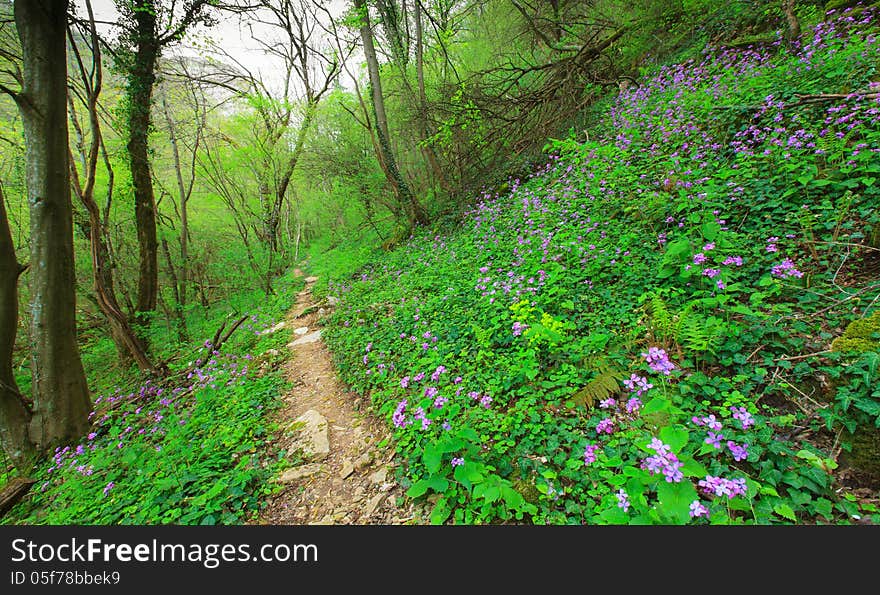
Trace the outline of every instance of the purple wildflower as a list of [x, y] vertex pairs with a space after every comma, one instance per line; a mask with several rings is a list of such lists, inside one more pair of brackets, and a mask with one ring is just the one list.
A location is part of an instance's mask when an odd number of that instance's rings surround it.
[[596, 453], [600, 447], [594, 444], [587, 444], [584, 453], [584, 461], [585, 465], [589, 465], [597, 460]]
[[650, 347], [647, 353], [642, 354], [651, 369], [656, 372], [668, 375], [676, 367], [669, 360], [665, 350], [654, 347]]
[[699, 502], [699, 500], [696, 500], [691, 503], [689, 513], [692, 518], [698, 518], [704, 516], [708, 518], [709, 514], [708, 508]]
[[451, 460], [451, 466], [454, 467], [459, 466], [464, 464], [464, 459], [460, 457], [456, 457]]
[[402, 428], [412, 422], [406, 420], [405, 416], [405, 412], [407, 405], [407, 401], [408, 400], [404, 399], [399, 402], [397, 407], [392, 417], [392, 420], [395, 427]]
[[618, 402], [614, 398], [610, 397], [600, 401], [599, 406], [603, 409], [615, 408]]
[[704, 442], [707, 444], [711, 445], [716, 449], [722, 449], [720, 441], [724, 438], [722, 434], [718, 433], [719, 434], [709, 431]]
[[629, 500], [629, 496], [622, 487], [615, 495], [617, 499], [619, 508], [623, 509], [624, 512], [627, 512], [631, 504]]
[[733, 413], [733, 418], [739, 420], [742, 425], [742, 429], [746, 430], [755, 424], [754, 419], [750, 413], [743, 407], [736, 408], [732, 406], [731, 410]]
[[785, 259], [780, 263], [773, 266], [771, 270], [771, 275], [779, 278], [792, 277], [800, 278], [803, 277], [803, 272], [799, 271], [790, 259]]
[[738, 445], [733, 441], [728, 441], [727, 445], [735, 461], [741, 461], [746, 459], [748, 455], [747, 449], [748, 445], [744, 443], [742, 446]]
[[605, 418], [599, 422], [596, 428], [597, 435], [598, 434], [606, 433], [610, 435], [613, 431], [614, 421], [609, 418]]

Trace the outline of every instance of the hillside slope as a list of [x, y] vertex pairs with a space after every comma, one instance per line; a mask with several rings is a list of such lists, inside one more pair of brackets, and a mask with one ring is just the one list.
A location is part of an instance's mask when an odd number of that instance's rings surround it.
[[501, 193], [487, 190], [454, 229], [426, 231], [349, 278], [339, 279], [325, 289], [341, 299], [325, 334], [344, 380], [365, 394], [394, 427], [397, 451], [409, 462], [402, 480], [412, 496], [433, 501], [433, 522], [635, 523], [849, 523], [877, 515], [880, 391], [877, 387], [880, 272], [880, 93], [876, 13], [857, 9], [807, 31], [801, 48], [791, 50], [780, 40], [762, 47], [708, 49], [699, 60], [662, 68], [608, 104], [604, 129], [590, 131], [591, 141], [551, 140], [547, 164], [525, 179], [511, 179]]

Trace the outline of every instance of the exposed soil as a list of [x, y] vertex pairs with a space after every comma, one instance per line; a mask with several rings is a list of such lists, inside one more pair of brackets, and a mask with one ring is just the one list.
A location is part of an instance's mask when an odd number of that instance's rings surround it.
[[321, 329], [321, 319], [329, 307], [319, 308], [312, 298], [311, 288], [316, 278], [308, 277], [305, 289], [298, 294], [297, 301], [287, 316], [286, 325], [291, 329], [301, 329], [288, 346], [290, 355], [283, 366], [285, 375], [293, 387], [283, 396], [284, 404], [277, 414], [280, 430], [270, 448], [291, 451], [298, 431], [293, 421], [308, 410], [315, 410], [327, 419], [330, 446], [329, 453], [323, 458], [294, 462], [312, 465], [304, 468], [317, 472], [282, 484], [283, 489], [269, 498], [255, 523], [280, 525], [297, 524], [422, 524], [426, 517], [421, 510], [403, 498], [403, 490], [394, 479], [394, 450], [387, 444], [388, 432], [385, 422], [368, 413], [369, 405], [347, 389], [335, 373], [330, 354], [322, 339], [293, 346], [295, 340]]

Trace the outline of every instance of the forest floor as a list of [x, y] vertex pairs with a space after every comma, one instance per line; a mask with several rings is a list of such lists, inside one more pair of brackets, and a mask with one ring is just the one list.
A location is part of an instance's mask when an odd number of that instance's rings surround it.
[[284, 323], [294, 331], [294, 339], [287, 346], [290, 353], [284, 364], [284, 374], [291, 387], [283, 396], [283, 404], [276, 414], [279, 429], [269, 449], [277, 453], [283, 450], [295, 465], [276, 478], [282, 488], [269, 496], [254, 523], [280, 525], [303, 524], [420, 524], [425, 522], [424, 512], [403, 498], [403, 490], [394, 479], [394, 452], [385, 423], [369, 413], [369, 404], [349, 390], [337, 376], [328, 348], [320, 337], [321, 319], [330, 305], [316, 304], [310, 290], [317, 278], [308, 276], [305, 287], [297, 296], [297, 300]]

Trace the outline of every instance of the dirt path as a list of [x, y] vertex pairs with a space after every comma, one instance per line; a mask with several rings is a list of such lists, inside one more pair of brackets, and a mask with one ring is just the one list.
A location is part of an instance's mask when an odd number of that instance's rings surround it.
[[[294, 338], [288, 346], [290, 353], [283, 371], [293, 387], [283, 396], [284, 404], [278, 415], [280, 430], [273, 447], [290, 452], [296, 450], [305, 453], [305, 460], [280, 475], [282, 490], [270, 497], [255, 523], [261, 524], [403, 524], [422, 523], [421, 514], [411, 503], [404, 504], [403, 489], [394, 481], [393, 449], [377, 445], [389, 436], [385, 423], [369, 414], [363, 400], [349, 391], [336, 375], [329, 351], [320, 336], [321, 318], [329, 306], [314, 303], [310, 289], [317, 279], [310, 276], [287, 317], [286, 326], [294, 330]], [[302, 416], [308, 420], [305, 424], [295, 422]]]

